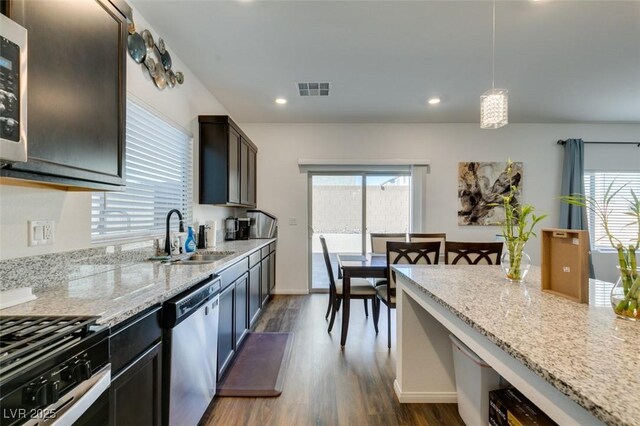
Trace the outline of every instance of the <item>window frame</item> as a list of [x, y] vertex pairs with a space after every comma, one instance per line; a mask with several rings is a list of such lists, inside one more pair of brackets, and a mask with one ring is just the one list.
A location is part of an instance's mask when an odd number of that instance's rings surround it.
[[[602, 169], [588, 169], [584, 170], [584, 195], [587, 196], [595, 197], [596, 191], [596, 187], [595, 174], [635, 174], [639, 183], [640, 183], [640, 171], [636, 171], [625, 169]], [[595, 227], [594, 223], [598, 220], [596, 214], [591, 209], [586, 209], [588, 227], [591, 250], [600, 253], [616, 253], [616, 249], [610, 246], [609, 241], [604, 239], [595, 240], [596, 236]], [[640, 186], [635, 194], [640, 196]], [[587, 188], [587, 179], [589, 179], [590, 188]], [[610, 180], [607, 180], [605, 185], [609, 185]]]

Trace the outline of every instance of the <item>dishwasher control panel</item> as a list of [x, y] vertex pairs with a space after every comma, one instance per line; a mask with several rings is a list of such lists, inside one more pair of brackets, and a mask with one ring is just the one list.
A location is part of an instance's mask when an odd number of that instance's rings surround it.
[[165, 328], [171, 328], [178, 324], [182, 318], [187, 316], [193, 311], [197, 309], [206, 301], [210, 299], [220, 292], [221, 288], [221, 283], [220, 279], [212, 277], [199, 284], [180, 295], [166, 302], [163, 308], [163, 323]]

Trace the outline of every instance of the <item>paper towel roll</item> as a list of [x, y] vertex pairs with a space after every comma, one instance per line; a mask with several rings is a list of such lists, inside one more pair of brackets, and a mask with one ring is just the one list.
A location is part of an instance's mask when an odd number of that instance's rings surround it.
[[215, 221], [207, 221], [207, 225], [210, 227], [207, 230], [207, 248], [209, 248], [213, 247], [217, 245], [217, 233], [218, 229], [217, 222]]

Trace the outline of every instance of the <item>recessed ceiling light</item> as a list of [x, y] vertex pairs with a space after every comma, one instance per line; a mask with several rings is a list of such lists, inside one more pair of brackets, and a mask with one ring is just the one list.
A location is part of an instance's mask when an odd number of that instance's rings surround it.
[[438, 97], [433, 97], [427, 100], [430, 105], [435, 105], [440, 103], [441, 101], [442, 100]]
[[275, 102], [278, 104], [282, 105], [287, 103], [287, 100], [283, 98], [276, 98]]

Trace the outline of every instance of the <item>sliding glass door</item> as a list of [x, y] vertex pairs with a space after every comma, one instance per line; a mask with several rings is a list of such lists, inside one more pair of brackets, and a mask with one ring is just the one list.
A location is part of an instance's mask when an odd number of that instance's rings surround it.
[[329, 280], [320, 242], [319, 236], [325, 237], [333, 266], [334, 276], [337, 276], [337, 263], [336, 254], [341, 253], [365, 253], [370, 250], [370, 232], [382, 232], [387, 233], [408, 232], [410, 204], [410, 176], [403, 174], [354, 172], [350, 173], [331, 174], [309, 173], [309, 222], [310, 276], [311, 290], [322, 291], [328, 289]]

